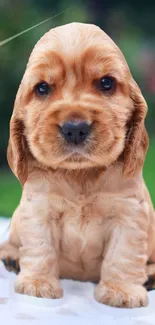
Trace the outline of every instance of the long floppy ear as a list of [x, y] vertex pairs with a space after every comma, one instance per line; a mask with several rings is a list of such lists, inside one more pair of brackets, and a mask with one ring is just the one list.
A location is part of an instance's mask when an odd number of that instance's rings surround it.
[[124, 159], [124, 163], [123, 174], [126, 178], [132, 177], [137, 174], [136, 173], [142, 169], [147, 151], [149, 143], [149, 140], [147, 132], [144, 124], [147, 111], [147, 105], [138, 86], [134, 80], [132, 80], [130, 87], [130, 96], [132, 100], [134, 105], [134, 109], [132, 117], [130, 122], [129, 123], [129, 127], [126, 141], [123, 159]]
[[11, 169], [22, 185], [26, 182], [28, 171], [27, 161], [26, 152], [26, 141], [23, 133], [24, 129], [22, 121], [15, 117], [15, 113], [13, 115], [10, 122], [10, 137], [7, 152], [7, 157], [9, 165]]

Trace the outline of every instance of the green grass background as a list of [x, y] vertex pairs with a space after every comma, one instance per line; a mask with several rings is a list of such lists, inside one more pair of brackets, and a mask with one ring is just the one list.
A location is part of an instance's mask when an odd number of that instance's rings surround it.
[[[5, 171], [1, 171], [0, 174], [0, 215], [3, 216], [10, 217], [19, 202], [21, 195], [21, 187], [18, 181], [15, 177], [11, 172], [9, 173]], [[148, 150], [147, 156], [144, 167], [144, 178], [145, 180], [151, 195], [154, 205], [155, 207], [155, 172], [154, 168], [155, 158], [155, 140], [154, 140], [150, 142], [149, 152]]]

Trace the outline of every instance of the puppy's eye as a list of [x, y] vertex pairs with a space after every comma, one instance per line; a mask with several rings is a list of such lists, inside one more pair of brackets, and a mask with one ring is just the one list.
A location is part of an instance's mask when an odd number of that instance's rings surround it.
[[99, 90], [106, 92], [109, 91], [113, 90], [115, 86], [115, 81], [112, 77], [106, 76], [102, 78], [101, 77], [99, 84]]
[[36, 95], [37, 94], [40, 96], [44, 96], [49, 94], [51, 89], [49, 85], [45, 82], [40, 82], [42, 83], [37, 84], [35, 88]]

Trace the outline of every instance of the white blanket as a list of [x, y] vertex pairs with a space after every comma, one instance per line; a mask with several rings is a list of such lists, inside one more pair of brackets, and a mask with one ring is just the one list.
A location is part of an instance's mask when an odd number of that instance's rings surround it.
[[[98, 303], [94, 300], [93, 294], [94, 286], [92, 283], [84, 283], [68, 280], [62, 280], [62, 286], [64, 290], [64, 298], [56, 300], [36, 298], [15, 294], [14, 289], [14, 282], [16, 275], [6, 271], [2, 263], [0, 261], [0, 325], [55, 325], [155, 325], [155, 291], [149, 292], [149, 306], [144, 308], [132, 309], [122, 309], [109, 307]], [[8, 221], [1, 219], [0, 224], [0, 237], [1, 241], [7, 238], [8, 234]]]

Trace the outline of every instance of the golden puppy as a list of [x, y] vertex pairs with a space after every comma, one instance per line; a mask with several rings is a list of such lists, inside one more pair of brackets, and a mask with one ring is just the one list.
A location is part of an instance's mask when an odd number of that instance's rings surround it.
[[147, 106], [139, 88], [133, 79], [124, 57], [112, 40], [97, 26], [78, 23], [71, 23], [51, 30], [40, 39], [31, 55], [23, 79], [19, 88], [10, 125], [10, 137], [8, 149], [8, 159], [10, 167], [23, 186], [23, 192], [20, 204], [13, 216], [9, 241], [1, 247], [0, 256], [5, 259], [19, 259], [21, 270], [16, 280], [15, 289], [20, 293], [49, 298], [58, 298], [64, 295], [58, 278], [69, 278], [84, 281], [98, 281], [95, 291], [95, 298], [102, 303], [122, 307], [137, 307], [147, 305], [147, 293], [143, 285], [147, 278], [147, 261], [155, 262], [155, 216], [150, 197], [142, 177], [142, 169], [148, 146], [148, 137], [144, 124]]

